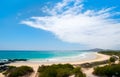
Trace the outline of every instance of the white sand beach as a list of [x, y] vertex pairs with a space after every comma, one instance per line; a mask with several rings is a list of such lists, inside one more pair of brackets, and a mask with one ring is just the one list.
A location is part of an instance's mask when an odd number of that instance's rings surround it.
[[0, 72], [0, 77], [4, 77], [5, 76], [1, 73]]
[[[54, 63], [52, 62], [46, 63], [48, 62], [41, 63], [43, 62], [31, 62], [27, 61], [25, 62], [17, 62], [9, 64], [7, 65], [14, 66], [18, 66], [16, 67], [20, 66], [25, 65], [32, 67], [34, 70], [35, 72], [29, 77], [36, 77], [37, 70], [39, 66], [44, 65], [58, 64], [61, 62], [55, 62]], [[60, 63], [63, 64], [67, 63], [74, 64], [80, 64], [88, 62], [92, 62], [99, 61], [106, 60], [110, 58], [110, 56], [101, 54], [96, 52], [95, 51], [95, 55], [98, 56], [96, 58], [92, 60], [78, 61], [74, 62], [76, 61], [72, 62], [71, 61], [69, 62], [62, 62]], [[93, 70], [89, 69], [91, 70], [86, 70], [86, 73], [84, 69], [84, 71], [87, 75], [88, 76], [86, 77], [91, 77], [89, 76], [88, 75], [92, 75], [91, 74]], [[5, 77], [1, 74], [0, 72], [0, 77]]]

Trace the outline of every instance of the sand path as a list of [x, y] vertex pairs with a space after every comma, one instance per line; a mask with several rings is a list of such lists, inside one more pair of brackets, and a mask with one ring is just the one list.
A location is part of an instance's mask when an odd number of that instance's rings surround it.
[[1, 73], [0, 72], [0, 77], [4, 77], [5, 76]]
[[83, 69], [83, 71], [86, 75], [88, 77], [99, 77], [92, 74], [93, 70], [93, 68], [88, 68], [90, 69]]

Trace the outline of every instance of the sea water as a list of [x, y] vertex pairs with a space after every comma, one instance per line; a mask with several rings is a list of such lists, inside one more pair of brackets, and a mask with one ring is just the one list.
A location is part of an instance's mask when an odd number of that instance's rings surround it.
[[62, 51], [56, 50], [40, 51], [27, 51], [23, 50], [25, 51], [21, 50], [22, 51], [18, 50], [20, 51], [16, 50], [17, 51], [13, 50], [14, 51], [10, 50], [0, 50], [0, 59], [27, 59], [31, 61], [61, 61], [59, 62], [64, 61], [73, 61], [82, 60], [93, 59], [97, 57], [95, 56], [94, 52], [87, 51], [83, 50], [67, 50], [63, 51], [62, 49]]

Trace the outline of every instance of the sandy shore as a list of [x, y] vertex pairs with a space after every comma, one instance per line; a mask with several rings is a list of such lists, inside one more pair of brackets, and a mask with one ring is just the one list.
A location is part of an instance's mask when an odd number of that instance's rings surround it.
[[1, 72], [0, 74], [0, 77], [4, 77], [4, 74], [3, 76]]
[[[37, 72], [38, 67], [42, 65], [48, 65], [55, 64], [59, 64], [60, 62], [31, 62], [28, 61], [24, 62], [17, 62], [9, 64], [7, 65], [16, 66], [18, 67], [19, 66], [25, 65], [29, 66], [33, 68], [35, 72], [33, 73], [31, 77], [35, 77], [35, 76]], [[67, 63], [74, 64], [80, 64], [88, 62], [92, 62], [99, 61], [106, 60], [110, 58], [110, 56], [105, 55], [95, 52], [95, 54], [97, 57], [96, 58], [92, 60], [78, 61], [70, 62], [72, 61], [68, 62], [61, 62], [62, 65], [63, 64]], [[2, 76], [0, 73], [0, 77], [3, 77], [5, 76]], [[90, 70], [89, 72], [91, 72]], [[87, 71], [87, 73], [88, 73], [88, 72]]]

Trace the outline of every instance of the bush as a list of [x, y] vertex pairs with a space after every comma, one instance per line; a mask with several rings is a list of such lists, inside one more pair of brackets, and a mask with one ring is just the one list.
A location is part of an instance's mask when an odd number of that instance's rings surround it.
[[57, 76], [55, 77], [70, 77], [68, 76], [72, 74], [72, 71], [68, 71], [71, 69], [65, 69], [61, 68], [63, 69], [59, 68], [57, 71]]
[[82, 73], [80, 68], [74, 68], [72, 65], [68, 64], [61, 64], [55, 65], [55, 64], [50, 66], [46, 66], [42, 65], [43, 66], [39, 67], [38, 71], [39, 73], [39, 77], [69, 77], [71, 75], [75, 75], [75, 77], [84, 77], [86, 76]]
[[16, 77], [23, 76], [29, 74], [33, 72], [33, 69], [31, 67], [25, 66], [18, 67], [10, 66], [8, 70], [7, 69], [5, 73], [4, 71], [4, 75], [6, 75], [8, 77]]
[[114, 57], [110, 57], [109, 61], [114, 63], [116, 60]]
[[14, 66], [8, 66], [8, 69], [2, 74], [7, 76], [9, 73], [9, 72], [14, 70], [15, 69], [17, 68]]
[[74, 71], [75, 77], [86, 77], [86, 75], [82, 73], [81, 68], [80, 67], [76, 67], [73, 71]]
[[112, 65], [107, 65], [102, 67], [98, 67], [94, 68], [94, 70], [93, 74], [100, 76], [104, 76], [111, 77], [115, 76], [116, 77], [120, 77], [120, 64], [116, 64]]

